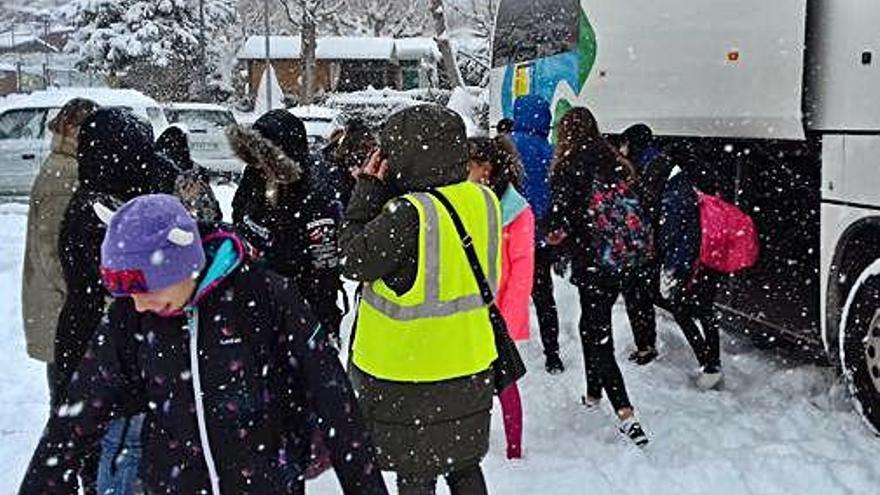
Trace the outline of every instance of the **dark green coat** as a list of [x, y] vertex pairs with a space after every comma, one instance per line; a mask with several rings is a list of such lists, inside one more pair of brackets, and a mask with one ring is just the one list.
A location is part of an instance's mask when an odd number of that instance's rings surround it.
[[[458, 116], [440, 107], [424, 106], [405, 110], [391, 117], [380, 135], [382, 149], [389, 158], [390, 172], [385, 183], [373, 177], [359, 177], [347, 210], [341, 234], [345, 277], [366, 283], [382, 279], [394, 292], [403, 293], [413, 285], [417, 271], [419, 218], [416, 209], [407, 201], [395, 198], [406, 193], [445, 186], [465, 180], [467, 155], [464, 126]], [[352, 366], [351, 375], [367, 425], [374, 439], [382, 469], [427, 477], [436, 476], [479, 463], [488, 451], [493, 388], [492, 373], [488, 370], [475, 376], [432, 383], [401, 383], [377, 379]]]

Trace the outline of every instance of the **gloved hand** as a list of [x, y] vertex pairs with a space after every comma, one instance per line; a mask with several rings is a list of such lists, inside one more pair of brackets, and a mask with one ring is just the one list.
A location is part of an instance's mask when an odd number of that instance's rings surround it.
[[679, 281], [674, 278], [674, 271], [665, 268], [661, 270], [659, 287], [661, 298], [669, 300]]

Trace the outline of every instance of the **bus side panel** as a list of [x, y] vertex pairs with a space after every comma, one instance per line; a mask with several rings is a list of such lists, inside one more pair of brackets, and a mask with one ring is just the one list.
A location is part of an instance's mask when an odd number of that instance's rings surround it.
[[[563, 99], [589, 107], [596, 113], [604, 132], [619, 132], [636, 122], [644, 122], [654, 127], [658, 134], [719, 137], [804, 139], [802, 120], [803, 50], [806, 37], [806, 0], [663, 0], [581, 0], [581, 8], [595, 40], [594, 47], [577, 47], [595, 49], [595, 59], [583, 57], [591, 66], [584, 87], [571, 87], [571, 80], [584, 80], [584, 73], [547, 77], [559, 81], [551, 105], [552, 109], [568, 107], [557, 103]], [[495, 43], [527, 45], [543, 38], [541, 23], [533, 23], [531, 28], [537, 32], [530, 39], [526, 30], [497, 27]], [[501, 101], [505, 96], [503, 79], [517, 68], [510, 65], [492, 69], [492, 121], [501, 117]], [[530, 0], [503, 0], [499, 9], [512, 8]], [[535, 65], [535, 61], [519, 60], [517, 65]], [[518, 39], [499, 39], [502, 35]]]
[[877, 27], [880, 23], [880, 4], [874, 0], [811, 0], [809, 15], [809, 35], [807, 41], [808, 55], [807, 92], [805, 100], [808, 129], [818, 131], [880, 131], [880, 101], [877, 90], [880, 85], [880, 38], [877, 34]]

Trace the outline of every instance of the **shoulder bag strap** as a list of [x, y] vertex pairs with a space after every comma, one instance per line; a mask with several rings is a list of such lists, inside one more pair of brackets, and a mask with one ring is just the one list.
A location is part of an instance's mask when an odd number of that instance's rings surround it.
[[461, 240], [461, 244], [465, 253], [472, 271], [477, 283], [481, 296], [486, 305], [491, 305], [494, 301], [494, 296], [479, 261], [478, 256], [473, 246], [472, 239], [468, 233], [460, 217], [447, 197], [437, 190], [430, 190], [426, 192], [440, 202], [449, 215]]

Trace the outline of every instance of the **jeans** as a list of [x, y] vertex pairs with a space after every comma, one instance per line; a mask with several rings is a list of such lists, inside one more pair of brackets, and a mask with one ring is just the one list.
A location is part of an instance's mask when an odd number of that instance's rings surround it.
[[103, 495], [132, 495], [143, 492], [139, 478], [139, 467], [142, 454], [141, 434], [145, 415], [140, 414], [131, 417], [114, 420], [106, 432], [101, 442], [101, 454], [98, 472], [98, 494]]

